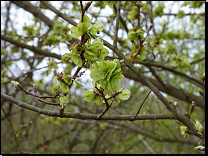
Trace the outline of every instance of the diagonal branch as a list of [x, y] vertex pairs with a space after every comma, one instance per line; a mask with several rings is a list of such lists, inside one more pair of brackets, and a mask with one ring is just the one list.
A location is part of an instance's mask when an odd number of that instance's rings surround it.
[[73, 25], [74, 26], [75, 26], [78, 24], [71, 19], [59, 11], [48, 3], [49, 2], [43, 1], [39, 1], [44, 5], [48, 8], [48, 9], [52, 11], [60, 17], [67, 21], [69, 23]]
[[[164, 89], [164, 87], [156, 80], [150, 77], [148, 77], [149, 81], [160, 90], [160, 91], [165, 93], [176, 98], [186, 102], [190, 104], [193, 101], [195, 101], [197, 107], [198, 106], [202, 108], [205, 108], [205, 103], [204, 99], [200, 97], [188, 92], [181, 89], [176, 88], [176, 87], [171, 85], [165, 84], [167, 86], [168, 90]], [[142, 80], [136, 76], [133, 72], [128, 69], [122, 68], [122, 72], [126, 78], [128, 78], [134, 80], [138, 82], [142, 82]]]
[[187, 116], [183, 115], [174, 108], [173, 106], [161, 93], [146, 77], [131, 64], [126, 58], [123, 54], [124, 53], [119, 52], [115, 47], [103, 39], [104, 45], [110, 48], [120, 59], [124, 60], [124, 64], [135, 74], [136, 74], [139, 79], [141, 79], [141, 82], [145, 85], [149, 87], [163, 104], [164, 104], [171, 114], [175, 116], [178, 120], [179, 121], [183, 123], [184, 125], [188, 127], [190, 133], [192, 133], [197, 136], [199, 136], [196, 129], [194, 125], [189, 119]]
[[26, 1], [10, 1], [13, 3], [17, 5], [27, 11], [31, 13], [35, 16], [39, 18], [47, 25], [52, 29], [53, 27], [53, 22], [38, 9], [34, 6], [28, 2]]

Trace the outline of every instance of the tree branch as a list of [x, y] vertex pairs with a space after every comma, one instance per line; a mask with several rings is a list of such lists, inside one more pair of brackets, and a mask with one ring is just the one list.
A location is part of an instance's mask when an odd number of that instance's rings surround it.
[[[171, 85], [165, 84], [167, 86], [168, 90], [164, 89], [164, 87], [156, 80], [152, 78], [148, 77], [149, 81], [160, 90], [160, 91], [165, 93], [176, 98], [186, 102], [190, 104], [193, 102], [191, 101], [195, 101], [197, 107], [198, 106], [202, 108], [205, 108], [205, 103], [204, 99], [200, 97], [186, 91], [184, 91], [181, 89], [179, 89]], [[123, 68], [122, 67], [122, 72], [126, 78], [128, 78], [134, 80], [138, 82], [142, 82], [142, 80], [136, 76], [133, 72], [127, 69]]]
[[161, 68], [164, 70], [170, 71], [170, 72], [174, 73], [174, 74], [179, 76], [183, 78], [191, 83], [192, 83], [201, 88], [203, 88], [203, 83], [200, 81], [187, 75], [172, 68], [167, 67], [161, 64], [162, 63], [152, 62], [154, 61], [150, 62], [149, 60], [147, 61], [137, 61], [137, 63], [143, 64], [148, 67], [149, 66], [153, 66]]
[[49, 2], [43, 1], [39, 1], [44, 5], [45, 5], [48, 9], [52, 11], [60, 17], [67, 21], [69, 23], [73, 25], [74, 26], [75, 26], [78, 24], [75, 22], [71, 19], [67, 17], [67, 16], [60, 12], [55, 8], [48, 3]]
[[[15, 104], [20, 107], [22, 107], [38, 113], [41, 114], [48, 115], [46, 116], [60, 117], [59, 112], [60, 111], [51, 111], [44, 109], [25, 103], [5, 94], [1, 92], [1, 98], [2, 98]], [[139, 114], [136, 118], [135, 120], [150, 120], [167, 119], [176, 119], [173, 115], [169, 114]], [[90, 114], [80, 113], [64, 112], [62, 118], [73, 118], [87, 120], [85, 119], [93, 120], [97, 120], [97, 118], [99, 114]], [[114, 114], [109, 116], [104, 116], [100, 119], [98, 120], [130, 120], [132, 116], [133, 115], [118, 115]]]
[[53, 22], [38, 9], [28, 2], [26, 1], [10, 1], [13, 3], [17, 5], [27, 11], [31, 13], [35, 16], [39, 18], [47, 25], [52, 29], [53, 27]]
[[1, 34], [1, 39], [2, 39], [11, 43], [19, 47], [25, 48], [31, 50], [31, 51], [40, 55], [44, 55], [43, 56], [56, 58], [60, 60], [61, 60], [61, 55], [60, 55], [53, 53], [50, 52], [45, 50], [42, 50], [33, 46], [28, 45], [24, 43], [18, 42], [20, 41], [15, 40], [12, 38], [2, 35]]

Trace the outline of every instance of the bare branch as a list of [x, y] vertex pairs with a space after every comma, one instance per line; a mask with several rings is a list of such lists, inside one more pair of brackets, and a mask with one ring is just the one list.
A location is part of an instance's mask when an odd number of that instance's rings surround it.
[[53, 28], [53, 22], [47, 17], [38, 9], [28, 2], [26, 1], [13, 1], [11, 2], [21, 7], [27, 11], [31, 13], [42, 20], [47, 25], [51, 28]]
[[52, 53], [48, 51], [42, 50], [33, 46], [28, 45], [20, 42], [9, 37], [2, 35], [1, 34], [1, 39], [2, 39], [11, 43], [19, 47], [25, 48], [31, 50], [31, 51], [40, 55], [42, 55], [48, 57], [53, 57], [58, 59], [61, 60], [61, 55], [55, 54], [56, 53]]
[[[171, 85], [165, 84], [167, 86], [168, 90], [164, 89], [164, 87], [156, 80], [150, 77], [148, 77], [149, 81], [157, 87], [160, 91], [165, 93], [176, 98], [186, 102], [190, 104], [193, 101], [195, 101], [197, 107], [198, 106], [202, 108], [205, 108], [205, 102], [203, 98], [195, 95], [192, 93], [190, 93], [181, 89], [179, 89], [176, 87]], [[128, 78], [142, 83], [142, 80], [136, 76], [133, 72], [124, 68], [122, 68], [122, 72], [126, 78]]]
[[71, 19], [67, 17], [67, 16], [60, 12], [55, 8], [48, 3], [49, 2], [43, 1], [39, 1], [49, 9], [59, 16], [60, 17], [67, 21], [69, 23], [73, 25], [74, 26], [75, 26], [78, 24], [75, 22]]
[[[23, 102], [15, 99], [12, 97], [5, 94], [1, 92], [1, 98], [2, 98], [15, 104], [19, 106], [20, 107], [22, 107], [38, 113], [41, 114], [48, 115], [46, 116], [60, 117], [59, 112], [60, 111], [51, 111], [34, 106]], [[150, 120], [167, 119], [176, 119], [173, 115], [169, 114], [140, 114], [142, 115], [138, 115], [135, 120]], [[99, 114], [90, 114], [80, 113], [64, 112], [62, 118], [73, 118], [87, 120], [85, 119], [93, 120], [97, 120], [97, 118]], [[113, 114], [109, 116], [104, 116], [99, 120], [128, 120], [133, 116], [131, 115], [119, 115]]]

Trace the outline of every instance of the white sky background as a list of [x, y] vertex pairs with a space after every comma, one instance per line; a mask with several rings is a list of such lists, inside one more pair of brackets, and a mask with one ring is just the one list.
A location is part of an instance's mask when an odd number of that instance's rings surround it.
[[[26, 34], [22, 32], [22, 28], [24, 24], [29, 25], [33, 24], [31, 20], [34, 16], [32, 14], [26, 11], [21, 8], [17, 10], [15, 4], [12, 3], [11, 8], [11, 20], [13, 21], [15, 29], [16, 29], [18, 34]], [[164, 2], [167, 7], [165, 7], [164, 12], [165, 13], [177, 13], [179, 9], [185, 11], [185, 13], [200, 13], [200, 11], [193, 9], [189, 9], [188, 6], [180, 8], [178, 7], [181, 5], [177, 5], [177, 3], [169, 1], [165, 2]], [[188, 16], [185, 18], [181, 19], [177, 19], [177, 22], [175, 16], [170, 16], [169, 18], [170, 22], [168, 26], [171, 30], [171, 28], [175, 29], [176, 27], [181, 30], [181, 24], [179, 24], [185, 21], [183, 20], [188, 20]], [[87, 89], [88, 87], [92, 88], [91, 79], [89, 75], [90, 71], [88, 69], [82, 77], [81, 76], [84, 85]], [[66, 45], [64, 44], [60, 44], [60, 49], [56, 48], [51, 49], [50, 51], [57, 54], [62, 55], [67, 52], [69, 52]], [[24, 70], [26, 71], [30, 69], [28, 68], [27, 67], [27, 63], [20, 61], [18, 61], [18, 67], [22, 70], [18, 72], [16, 72], [16, 77], [20, 75], [23, 71]], [[113, 13], [112, 8], [111, 10], [108, 6], [103, 10], [101, 11], [100, 15], [103, 16], [107, 16], [112, 14]], [[44, 14], [49, 18], [52, 20], [54, 19], [55, 15], [56, 14], [49, 10], [47, 10]], [[40, 76], [41, 72], [42, 71], [47, 69], [45, 69], [34, 72], [34, 78], [35, 80], [39, 80], [41, 75]], [[59, 10], [61, 6], [61, 3], [56, 1], [50, 1], [52, 5], [57, 7], [55, 8]], [[45, 61], [37, 66], [36, 68], [47, 66], [48, 60], [48, 58], [45, 58]], [[1, 6], [2, 12], [6, 13], [5, 2], [1, 0]], [[162, 16], [162, 18], [158, 17], [156, 25], [160, 21], [162, 22], [164, 19], [166, 22], [168, 16]], [[104, 39], [108, 41], [109, 43], [113, 44], [113, 40], [109, 37], [107, 35]], [[63, 65], [59, 64], [58, 65], [59, 68], [57, 72], [62, 72], [63, 70]], [[94, 1], [91, 6], [92, 7], [94, 12], [98, 12], [100, 8], [93, 7]], [[2, 22], [1, 23], [1, 32], [3, 32], [4, 28], [4, 26]], [[48, 80], [52, 80], [44, 76], [44, 81], [47, 82]], [[121, 31], [118, 32], [118, 37], [121, 37]], [[37, 1], [31, 1], [32, 4], [37, 3]], [[30, 56], [34, 56], [32, 52], [29, 52]], [[102, 38], [103, 34], [101, 32], [99, 36]], [[52, 77], [53, 70], [50, 75], [47, 77]], [[86, 13], [86, 15], [87, 15], [91, 18], [90, 14]], [[107, 19], [100, 17], [101, 20]], [[33, 42], [27, 44], [32, 45], [33, 45]], [[19, 57], [15, 55], [14, 58], [19, 58]], [[71, 72], [74, 73], [76, 69], [76, 68]], [[78, 19], [74, 21], [79, 23]], [[46, 32], [47, 29], [44, 29], [43, 32]], [[12, 69], [16, 68], [14, 64]], [[85, 83], [86, 81], [90, 81], [90, 83]], [[184, 3], [182, 2], [178, 2], [178, 4]], [[73, 26], [69, 24], [69, 28]], [[123, 37], [127, 37], [125, 33]], [[35, 43], [37, 42], [37, 38], [34, 42]], [[28, 52], [30, 51], [28, 50], [24, 50]], [[111, 51], [107, 48], [109, 50], [109, 54]], [[155, 3], [157, 2], [153, 2], [153, 4]], [[63, 24], [67, 24], [66, 22]], [[129, 29], [131, 28], [133, 27], [129, 27]], [[82, 3], [86, 3], [86, 0], [85, 2]], [[84, 68], [82, 71], [85, 70]], [[0, 19], [3, 20], [3, 18]], [[59, 17], [58, 20], [60, 19]]]

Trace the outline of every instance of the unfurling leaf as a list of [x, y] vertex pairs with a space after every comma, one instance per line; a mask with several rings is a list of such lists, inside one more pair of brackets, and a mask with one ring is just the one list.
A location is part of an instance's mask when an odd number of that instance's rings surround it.
[[16, 81], [11, 81], [12, 84], [17, 88], [19, 87], [17, 85], [20, 83]]
[[63, 96], [59, 98], [60, 104], [62, 107], [63, 109], [64, 104], [70, 103], [69, 102], [69, 100], [67, 96]]
[[66, 85], [66, 83], [59, 83], [59, 85], [63, 93], [68, 93], [69, 91], [69, 87], [70, 86]]
[[79, 87], [84, 87], [81, 83], [75, 80], [74, 81], [77, 85]]

